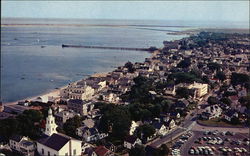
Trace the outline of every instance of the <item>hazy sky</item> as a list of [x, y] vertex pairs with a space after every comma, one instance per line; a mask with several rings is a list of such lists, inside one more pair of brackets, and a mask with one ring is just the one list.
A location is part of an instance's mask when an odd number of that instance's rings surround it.
[[222, 2], [216, 1], [191, 1], [187, 2], [175, 1], [155, 1], [157, 2], [149, 1], [115, 1], [46, 1], [5, 1], [1, 1], [2, 6], [1, 11], [1, 17], [21, 17], [44, 18], [87, 18], [110, 19], [150, 19], [173, 20], [195, 20], [202, 21], [200, 20], [211, 21], [240, 21], [249, 22], [249, 1], [241, 1], [237, 2], [227, 1]]

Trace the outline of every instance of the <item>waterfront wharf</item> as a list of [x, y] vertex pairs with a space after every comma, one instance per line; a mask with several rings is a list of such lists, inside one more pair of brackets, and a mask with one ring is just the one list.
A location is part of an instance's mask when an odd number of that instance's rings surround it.
[[140, 51], [147, 51], [152, 52], [156, 50], [158, 49], [156, 47], [144, 48], [138, 48], [122, 47], [117, 47], [101, 46], [94, 46], [78, 45], [70, 45], [62, 44], [62, 48], [91, 48], [100, 49], [104, 49], [119, 50], [125, 50]]

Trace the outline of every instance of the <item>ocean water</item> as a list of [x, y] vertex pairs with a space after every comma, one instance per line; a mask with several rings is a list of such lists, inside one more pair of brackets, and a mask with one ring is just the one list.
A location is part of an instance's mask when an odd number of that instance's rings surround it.
[[151, 53], [139, 51], [132, 51], [100, 49], [66, 48], [62, 48], [61, 44], [89, 45], [123, 47], [134, 47], [143, 48], [152, 46], [161, 47], [164, 40], [174, 40], [186, 37], [185, 35], [167, 35], [167, 31], [179, 31], [191, 28], [189, 27], [180, 27], [173, 24], [169, 27], [166, 23], [162, 22], [152, 27], [152, 21], [144, 21], [140, 23], [137, 21], [111, 21], [99, 20], [88, 21], [70, 20], [66, 21], [60, 20], [41, 20], [15, 19], [5, 20], [1, 23], [18, 24], [45, 24], [49, 23], [56, 24], [82, 24], [81, 26], [77, 25], [68, 26], [34, 25], [23, 25], [1, 26], [1, 100], [4, 102], [11, 102], [38, 95], [58, 87], [64, 86], [73, 81], [78, 80], [95, 73], [112, 71], [115, 67], [123, 65], [128, 61], [135, 62], [143, 62], [146, 57], [150, 57]]

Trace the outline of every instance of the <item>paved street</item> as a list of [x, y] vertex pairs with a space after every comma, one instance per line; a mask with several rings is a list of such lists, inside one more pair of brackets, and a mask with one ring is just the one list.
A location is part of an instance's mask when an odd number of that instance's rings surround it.
[[182, 134], [186, 131], [190, 129], [192, 129], [190, 128], [194, 125], [195, 119], [195, 117], [188, 115], [185, 120], [183, 124], [180, 125], [182, 126], [179, 126], [171, 132], [168, 134], [159, 139], [159, 138], [154, 141], [149, 145], [151, 146], [158, 147], [162, 144], [169, 142], [172, 140], [173, 140]]

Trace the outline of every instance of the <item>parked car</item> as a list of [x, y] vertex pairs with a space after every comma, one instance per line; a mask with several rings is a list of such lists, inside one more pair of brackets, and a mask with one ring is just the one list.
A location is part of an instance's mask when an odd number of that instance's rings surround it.
[[189, 150], [189, 154], [193, 155], [195, 153], [194, 149], [190, 148]]

